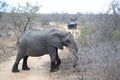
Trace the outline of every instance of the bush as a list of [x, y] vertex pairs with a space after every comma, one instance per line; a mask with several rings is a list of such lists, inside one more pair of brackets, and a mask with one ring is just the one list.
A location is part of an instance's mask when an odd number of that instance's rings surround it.
[[120, 38], [120, 31], [118, 30], [116, 30], [112, 32], [112, 38], [115, 39], [119, 40]]

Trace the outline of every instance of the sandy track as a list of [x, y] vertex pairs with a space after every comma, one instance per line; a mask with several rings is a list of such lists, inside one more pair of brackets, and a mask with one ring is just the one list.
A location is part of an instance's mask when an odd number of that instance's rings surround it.
[[21, 70], [22, 60], [21, 61], [19, 67], [20, 72], [18, 73], [13, 73], [11, 72], [11, 68], [15, 60], [15, 56], [11, 57], [9, 60], [9, 61], [2, 62], [0, 65], [0, 80], [54, 80], [54, 78], [53, 78], [51, 73], [49, 72], [50, 66], [50, 59], [48, 55], [44, 55], [46, 56], [39, 57], [35, 58], [37, 57], [29, 57], [28, 62], [28, 64], [31, 69], [32, 70], [27, 71]]

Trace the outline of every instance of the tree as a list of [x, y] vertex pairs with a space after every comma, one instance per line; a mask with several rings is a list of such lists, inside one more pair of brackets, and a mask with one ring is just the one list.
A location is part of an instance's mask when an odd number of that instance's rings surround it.
[[23, 6], [19, 4], [18, 3], [18, 7], [12, 7], [10, 15], [11, 19], [11, 24], [14, 26], [9, 29], [15, 30], [14, 31], [16, 35], [17, 37], [17, 40], [21, 34], [28, 29], [31, 28], [31, 27], [34, 23], [34, 19], [36, 18], [38, 14], [37, 14], [39, 10], [40, 6], [36, 5], [33, 5], [27, 2], [26, 1], [26, 5], [24, 6]]
[[0, 1], [0, 20], [1, 18], [3, 13], [5, 9], [8, 5], [6, 2]]
[[110, 4], [109, 7], [108, 11], [107, 12], [107, 13], [111, 13], [114, 21], [113, 20], [114, 24], [113, 27], [115, 31], [118, 27], [119, 29], [120, 23], [119, 25], [120, 19], [120, 1], [113, 0]]

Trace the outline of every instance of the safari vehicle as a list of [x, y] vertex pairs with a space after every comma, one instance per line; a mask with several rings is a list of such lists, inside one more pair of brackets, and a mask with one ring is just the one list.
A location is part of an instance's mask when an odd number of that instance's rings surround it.
[[77, 22], [73, 21], [69, 21], [68, 24], [68, 29], [76, 29], [77, 27]]
[[76, 29], [77, 27], [77, 21], [76, 23], [75, 19], [71, 18], [70, 19], [68, 22], [68, 26], [67, 24], [68, 28], [69, 29]]

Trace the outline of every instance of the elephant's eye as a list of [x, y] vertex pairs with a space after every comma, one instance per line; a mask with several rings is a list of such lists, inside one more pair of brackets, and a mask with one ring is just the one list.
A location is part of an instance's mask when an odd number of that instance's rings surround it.
[[66, 43], [70, 43], [70, 40], [68, 39], [67, 38]]

